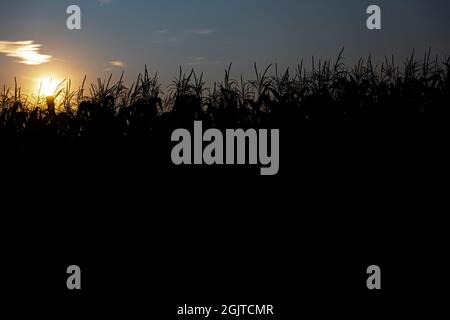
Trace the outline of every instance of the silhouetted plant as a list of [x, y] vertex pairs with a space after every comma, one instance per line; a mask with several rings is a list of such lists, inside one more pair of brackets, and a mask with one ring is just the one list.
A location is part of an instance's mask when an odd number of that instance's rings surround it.
[[379, 65], [374, 65], [371, 55], [366, 59], [360, 59], [351, 69], [343, 63], [343, 49], [333, 64], [330, 60], [312, 60], [311, 70], [307, 71], [302, 60], [293, 73], [289, 68], [280, 71], [277, 64], [270, 65], [261, 71], [254, 64], [255, 78], [247, 81], [241, 76], [236, 80], [231, 77], [231, 63], [225, 71], [223, 82], [215, 83], [212, 88], [207, 88], [202, 74], [197, 75], [193, 69], [187, 74], [180, 68], [178, 77], [170, 84], [167, 95], [162, 92], [157, 73], [151, 75], [146, 67], [129, 88], [124, 83], [124, 73], [115, 84], [110, 77], [90, 85], [89, 94], [86, 94], [86, 76], [78, 89], [73, 91], [71, 80], [61, 82], [51, 97], [44, 97], [40, 90], [34, 95], [23, 95], [15, 79], [14, 91], [4, 86], [0, 94], [0, 134], [14, 135], [29, 132], [34, 135], [45, 131], [47, 135], [64, 136], [70, 141], [84, 136], [146, 136], [164, 127], [190, 126], [194, 119], [204, 120], [205, 125], [221, 127], [278, 126], [287, 125], [307, 128], [314, 127], [332, 127], [350, 124], [361, 126], [399, 125], [403, 122], [441, 120], [447, 115], [450, 90], [450, 57], [441, 62], [428, 51], [422, 60], [416, 60], [414, 51], [400, 68], [395, 62], [394, 57], [387, 58]]

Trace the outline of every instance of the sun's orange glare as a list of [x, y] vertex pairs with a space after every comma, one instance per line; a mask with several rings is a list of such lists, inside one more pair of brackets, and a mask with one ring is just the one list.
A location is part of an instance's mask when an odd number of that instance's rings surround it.
[[45, 96], [45, 97], [49, 96], [53, 96], [57, 87], [60, 82], [56, 79], [51, 77], [43, 77], [45, 78], [40, 78], [36, 79], [37, 83], [37, 93], [41, 96]]

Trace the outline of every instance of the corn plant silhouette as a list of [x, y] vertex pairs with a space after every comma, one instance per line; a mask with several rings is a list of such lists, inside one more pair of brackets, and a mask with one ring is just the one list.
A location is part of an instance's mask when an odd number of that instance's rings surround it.
[[114, 84], [111, 76], [106, 80], [99, 79], [86, 90], [86, 76], [78, 90], [72, 90], [71, 80], [61, 82], [51, 97], [33, 96], [24, 96], [16, 81], [14, 90], [4, 87], [0, 97], [0, 140], [11, 149], [24, 151], [38, 148], [39, 143], [52, 145], [51, 149], [108, 140], [110, 146], [119, 145], [128, 139], [150, 139], [157, 150], [173, 128], [190, 127], [194, 120], [202, 120], [205, 127], [231, 128], [266, 127], [283, 127], [287, 130], [321, 130], [327, 133], [352, 130], [368, 131], [382, 128], [386, 131], [399, 132], [412, 127], [433, 129], [445, 127], [443, 122], [448, 116], [448, 106], [450, 91], [450, 57], [441, 61], [431, 58], [431, 50], [420, 60], [416, 59], [414, 54], [400, 66], [395, 63], [394, 57], [388, 58], [380, 65], [374, 65], [370, 56], [351, 67], [344, 64], [341, 51], [335, 62], [312, 59], [311, 70], [307, 70], [303, 61], [293, 70], [287, 69], [280, 72], [278, 65], [271, 65], [261, 70], [254, 64], [255, 74], [254, 80], [233, 79], [231, 65], [226, 69], [223, 81], [214, 84], [212, 88], [207, 88], [202, 74], [198, 75], [193, 69], [186, 73], [181, 68], [177, 77], [168, 88], [167, 95], [162, 91], [157, 72], [151, 76], [147, 67], [128, 88], [123, 82], [124, 73]]

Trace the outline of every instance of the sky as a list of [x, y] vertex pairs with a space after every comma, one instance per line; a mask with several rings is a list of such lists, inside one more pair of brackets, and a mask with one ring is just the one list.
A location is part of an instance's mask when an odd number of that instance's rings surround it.
[[[281, 68], [296, 66], [303, 58], [309, 64], [313, 55], [317, 58], [335, 58], [342, 47], [345, 47], [344, 57], [350, 65], [359, 57], [366, 57], [371, 53], [376, 60], [380, 60], [386, 55], [395, 54], [399, 62], [409, 56], [413, 49], [422, 56], [430, 47], [439, 56], [450, 55], [450, 2], [446, 0], [376, 0], [372, 1], [354, 0], [119, 0], [24, 0], [7, 1], [0, 0], [0, 85], [13, 86], [15, 76], [21, 86], [29, 90], [35, 90], [38, 79], [60, 79], [71, 78], [76, 85], [86, 74], [89, 81], [95, 81], [97, 77], [106, 78], [112, 73], [116, 79], [125, 69], [125, 80], [130, 84], [147, 64], [152, 72], [157, 70], [164, 85], [168, 85], [177, 74], [180, 66], [187, 70], [193, 68], [199, 72], [204, 72], [209, 83], [222, 80], [226, 66], [233, 62], [232, 77], [239, 78], [241, 74], [248, 79], [253, 78], [253, 63], [257, 62], [261, 67], [276, 62]], [[379, 5], [382, 11], [382, 30], [371, 31], [366, 28], [366, 8], [373, 3]], [[73, 3], [81, 8], [81, 30], [68, 30], [66, 26], [66, 8]]]

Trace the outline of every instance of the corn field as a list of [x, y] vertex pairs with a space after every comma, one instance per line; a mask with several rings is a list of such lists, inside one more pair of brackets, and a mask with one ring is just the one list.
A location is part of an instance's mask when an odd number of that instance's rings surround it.
[[198, 74], [193, 70], [185, 72], [180, 68], [179, 75], [163, 93], [157, 74], [151, 75], [147, 67], [128, 88], [124, 83], [123, 74], [117, 82], [112, 83], [112, 77], [87, 86], [85, 78], [79, 89], [73, 90], [70, 80], [61, 82], [51, 97], [33, 96], [24, 96], [17, 84], [14, 89], [3, 88], [0, 98], [0, 142], [22, 145], [28, 141], [43, 138], [57, 139], [61, 143], [72, 143], [84, 137], [145, 137], [172, 128], [192, 126], [193, 120], [202, 120], [205, 126], [222, 128], [273, 127], [334, 129], [339, 128], [371, 128], [416, 126], [424, 123], [431, 125], [447, 118], [450, 98], [450, 57], [441, 61], [437, 58], [432, 59], [430, 51], [420, 60], [414, 56], [398, 66], [392, 57], [387, 59], [380, 65], [374, 65], [371, 58], [361, 59], [352, 68], [343, 63], [342, 50], [335, 62], [312, 59], [311, 67], [308, 72], [303, 61], [293, 70], [279, 70], [277, 65], [271, 65], [261, 70], [255, 63], [253, 79], [233, 78], [231, 64], [225, 72], [223, 81], [214, 84], [213, 88], [207, 88], [202, 74]]

